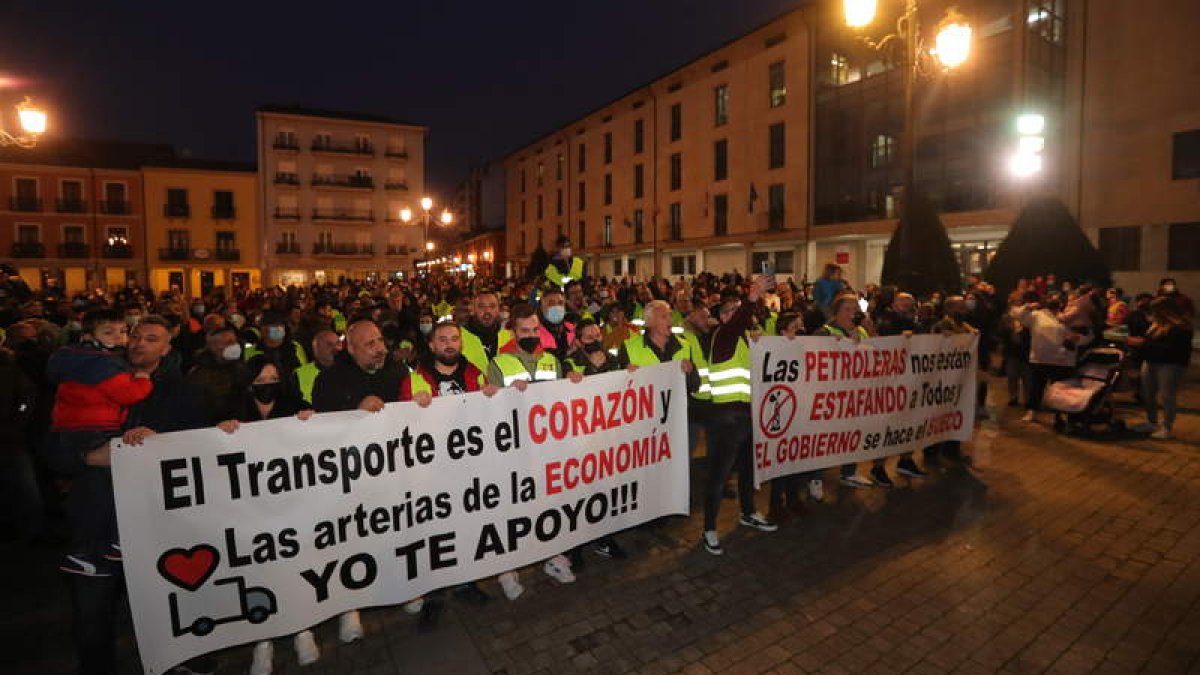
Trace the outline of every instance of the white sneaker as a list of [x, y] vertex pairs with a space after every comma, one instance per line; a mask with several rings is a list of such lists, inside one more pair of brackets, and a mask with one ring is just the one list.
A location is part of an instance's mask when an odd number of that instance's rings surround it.
[[356, 609], [342, 614], [339, 619], [339, 638], [342, 643], [350, 643], [362, 639], [363, 635], [363, 630], [360, 619], [359, 613]]
[[520, 597], [524, 591], [524, 587], [520, 584], [518, 574], [515, 570], [498, 575], [498, 581], [504, 594], [508, 600], [513, 601]]
[[850, 487], [858, 489], [865, 489], [874, 487], [874, 482], [868, 478], [856, 474], [852, 474], [848, 476], [842, 476], [840, 479], [841, 484]]
[[570, 561], [564, 556], [560, 554], [553, 557], [544, 563], [543, 570], [546, 574], [562, 584], [574, 583], [576, 578], [571, 569]]
[[270, 675], [273, 670], [273, 645], [271, 641], [260, 641], [254, 646], [252, 662], [250, 669], [250, 675]]
[[297, 661], [300, 666], [307, 666], [318, 661], [320, 657], [320, 653], [313, 634], [310, 630], [304, 630], [294, 635], [293, 644], [297, 657]]
[[824, 497], [823, 480], [821, 479], [810, 479], [808, 486], [808, 494], [811, 499], [816, 502], [822, 502]]
[[723, 554], [723, 550], [720, 544], [718, 533], [714, 530], [704, 530], [702, 538], [702, 544], [705, 550], [710, 554], [719, 556]]
[[1035, 411], [1031, 410], [1027, 410], [1025, 414], [1022, 416], [1021, 421], [1028, 423], [1036, 421], [1036, 415]]
[[1149, 434], [1158, 431], [1158, 426], [1156, 423], [1144, 422], [1131, 427], [1131, 430], [1138, 433], [1145, 433]]
[[422, 611], [424, 602], [422, 596], [403, 604], [402, 608], [407, 614], [414, 615], [418, 614]]
[[1163, 427], [1156, 430], [1150, 434], [1150, 439], [1161, 440], [1168, 440], [1172, 438], [1170, 430], [1164, 427]]

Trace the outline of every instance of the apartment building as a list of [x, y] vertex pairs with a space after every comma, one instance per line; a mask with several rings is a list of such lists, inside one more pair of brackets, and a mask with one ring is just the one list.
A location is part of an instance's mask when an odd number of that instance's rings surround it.
[[253, 164], [192, 160], [178, 160], [173, 162], [143, 167], [143, 176], [147, 233], [147, 251], [150, 285], [157, 290], [175, 290], [194, 297], [204, 295], [216, 288], [255, 288], [261, 285], [260, 269], [262, 212], [258, 205], [259, 180]]
[[257, 111], [257, 138], [263, 253], [263, 284], [284, 284], [335, 281], [340, 277], [367, 279], [398, 272], [411, 272], [423, 253], [423, 233], [420, 223], [402, 224], [399, 213], [405, 206], [417, 211], [424, 189], [424, 140], [428, 128], [373, 115], [285, 106], [264, 106]]
[[168, 159], [174, 155], [171, 146], [58, 139], [44, 139], [37, 148], [0, 150], [0, 259], [16, 267], [24, 281], [36, 290], [52, 284], [71, 293], [97, 288], [111, 289], [146, 281], [145, 221], [141, 164], [147, 161]]

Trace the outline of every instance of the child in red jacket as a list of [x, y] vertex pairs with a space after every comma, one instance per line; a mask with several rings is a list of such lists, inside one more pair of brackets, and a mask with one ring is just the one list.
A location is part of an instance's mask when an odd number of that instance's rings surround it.
[[61, 348], [52, 355], [47, 366], [47, 377], [57, 388], [52, 414], [51, 449], [58, 468], [74, 475], [69, 513], [72, 525], [73, 551], [60, 568], [65, 572], [95, 576], [112, 574], [100, 560], [121, 562], [111, 484], [111, 473], [107, 468], [87, 467], [83, 461], [84, 455], [120, 434], [131, 407], [149, 396], [153, 388], [148, 373], [134, 373], [124, 357], [128, 329], [122, 315], [112, 310], [98, 310], [86, 314], [83, 323], [84, 336], [79, 344]]

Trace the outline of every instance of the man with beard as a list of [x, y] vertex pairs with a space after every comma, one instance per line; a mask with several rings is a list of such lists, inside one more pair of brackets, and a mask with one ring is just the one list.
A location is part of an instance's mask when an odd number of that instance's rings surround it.
[[465, 326], [460, 329], [463, 355], [481, 372], [485, 372], [490, 361], [512, 337], [511, 332], [505, 328], [500, 320], [500, 305], [498, 295], [494, 292], [486, 290], [475, 294], [472, 307], [472, 315]]
[[314, 385], [318, 375], [324, 370], [332, 366], [343, 348], [342, 340], [333, 330], [325, 329], [317, 332], [312, 339], [311, 346], [314, 360], [297, 369], [291, 376], [291, 386], [305, 404], [311, 405]]
[[[455, 322], [443, 321], [435, 326], [429, 336], [429, 352], [420, 358], [414, 368], [403, 380], [400, 392], [400, 401], [415, 401], [422, 407], [428, 407], [434, 397], [454, 395], [482, 391], [489, 397], [499, 390], [497, 386], [487, 384], [485, 374], [462, 354], [462, 343], [459, 326]], [[408, 604], [405, 609], [420, 607], [419, 630], [428, 631], [435, 626], [442, 609], [444, 589], [438, 589], [426, 595], [423, 599]], [[470, 604], [478, 606], [486, 604], [491, 599], [473, 581], [459, 586], [454, 591], [454, 595]]]

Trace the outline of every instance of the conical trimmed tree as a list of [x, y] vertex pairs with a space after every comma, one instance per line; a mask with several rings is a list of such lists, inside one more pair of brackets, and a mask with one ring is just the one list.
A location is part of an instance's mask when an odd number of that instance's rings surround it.
[[932, 202], [922, 192], [914, 192], [912, 204], [901, 217], [891, 239], [885, 255], [881, 278], [882, 284], [891, 285], [920, 297], [926, 296], [936, 290], [945, 293], [958, 293], [962, 287], [961, 273], [945, 229]]
[[1016, 287], [1018, 279], [1054, 273], [1059, 281], [1069, 280], [1075, 283], [1090, 283], [1106, 287], [1111, 284], [1111, 274], [1102, 256], [1073, 218], [1065, 204], [1058, 197], [1044, 196], [1030, 200], [1017, 216], [1008, 235], [1000, 245], [985, 275], [986, 279], [996, 287], [997, 293], [1006, 295]]

